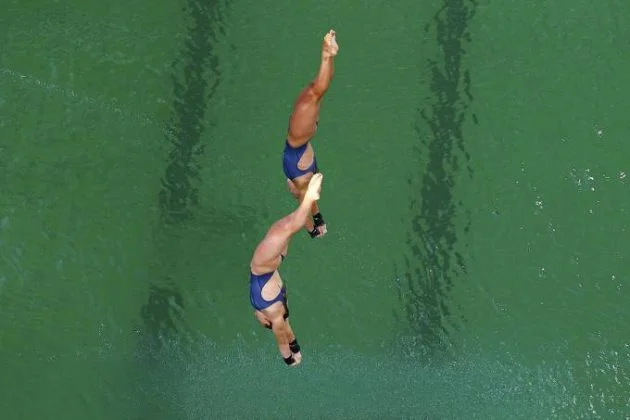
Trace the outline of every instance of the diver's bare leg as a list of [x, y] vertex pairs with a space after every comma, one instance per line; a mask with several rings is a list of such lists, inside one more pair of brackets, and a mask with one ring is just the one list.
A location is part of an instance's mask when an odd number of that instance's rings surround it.
[[310, 140], [316, 129], [316, 124], [318, 120], [321, 101], [329, 87], [334, 74], [334, 57], [338, 54], [339, 47], [336, 41], [336, 34], [334, 30], [330, 30], [325, 36], [323, 41], [321, 62], [318, 74], [314, 80], [301, 92], [296, 101], [290, 119], [287, 139], [292, 147], [298, 147]]
[[256, 272], [260, 271], [263, 272], [274, 271], [277, 267], [271, 265], [276, 265], [280, 255], [286, 255], [290, 238], [301, 229], [303, 228], [310, 216], [313, 202], [319, 201], [319, 196], [323, 175], [319, 173], [313, 176], [310, 181], [304, 197], [295, 211], [274, 223], [269, 229], [267, 233], [255, 250], [251, 263], [251, 268]]

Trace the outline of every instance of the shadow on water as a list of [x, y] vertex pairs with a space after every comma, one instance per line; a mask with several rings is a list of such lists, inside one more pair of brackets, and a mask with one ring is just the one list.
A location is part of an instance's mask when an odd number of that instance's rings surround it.
[[205, 116], [208, 102], [214, 92], [219, 81], [218, 60], [212, 50], [216, 40], [215, 31], [221, 18], [218, 2], [188, 1], [186, 5], [190, 26], [181, 56], [173, 63], [171, 76], [174, 99], [172, 106], [172, 115], [164, 130], [165, 138], [171, 145], [165, 175], [162, 180], [158, 199], [160, 214], [159, 232], [157, 232], [158, 262], [151, 272], [161, 279], [158, 284], [151, 284], [148, 303], [142, 307], [141, 314], [145, 324], [146, 343], [152, 351], [159, 349], [165, 339], [176, 339], [184, 308], [184, 300], [174, 279], [161, 273], [168, 271], [166, 266], [171, 258], [172, 246], [169, 239], [188, 222], [192, 221], [199, 206], [199, 188], [201, 183], [198, 160], [204, 150], [201, 138], [205, 128]]
[[457, 325], [449, 309], [448, 296], [455, 279], [466, 271], [464, 258], [454, 249], [458, 239], [455, 224], [456, 215], [467, 212], [454, 196], [455, 183], [463, 166], [472, 177], [463, 131], [465, 112], [473, 99], [470, 93], [470, 73], [463, 68], [464, 42], [470, 42], [468, 26], [475, 13], [476, 2], [471, 0], [448, 0], [436, 14], [432, 24], [427, 24], [425, 30], [428, 34], [435, 26], [439, 50], [438, 58], [426, 60], [431, 76], [430, 87], [432, 94], [431, 105], [420, 110], [416, 130], [420, 144], [416, 151], [427, 165], [424, 173], [409, 180], [413, 189], [419, 189], [420, 195], [412, 198], [411, 207], [414, 211], [408, 236], [409, 253], [405, 257], [405, 270], [403, 276], [397, 276], [397, 286], [401, 307], [398, 317], [405, 318], [408, 322], [402, 322], [406, 330], [401, 332], [401, 337], [409, 356], [432, 360], [451, 349], [448, 323], [453, 327]]
[[[148, 365], [149, 382], [155, 382], [151, 371], [165, 364], [163, 349], [176, 343], [183, 344], [186, 337], [186, 328], [184, 318], [185, 300], [176, 276], [177, 258], [185, 250], [179, 245], [186, 242], [185, 236], [192, 228], [200, 204], [199, 189], [201, 185], [199, 159], [204, 153], [202, 135], [207, 127], [206, 116], [208, 102], [213, 95], [220, 80], [216, 50], [217, 36], [221, 35], [222, 1], [198, 1], [190, 0], [185, 3], [185, 11], [189, 26], [180, 56], [173, 62], [171, 77], [173, 88], [172, 114], [165, 127], [164, 134], [171, 147], [158, 198], [160, 220], [154, 239], [157, 255], [155, 263], [150, 267], [151, 284], [147, 303], [140, 309], [144, 325], [140, 355]], [[151, 399], [143, 418], [163, 418], [172, 409], [171, 418], [177, 418], [176, 408], [158, 407], [162, 405], [160, 395], [151, 395], [166, 393], [161, 384], [144, 384], [153, 390], [144, 389], [145, 397]], [[187, 346], [177, 346], [182, 350]]]

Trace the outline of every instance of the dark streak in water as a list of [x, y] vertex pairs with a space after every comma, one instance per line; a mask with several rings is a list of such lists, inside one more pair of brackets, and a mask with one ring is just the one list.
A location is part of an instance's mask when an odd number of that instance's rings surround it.
[[157, 251], [156, 262], [150, 268], [151, 283], [148, 301], [141, 309], [141, 316], [144, 322], [142, 354], [146, 362], [147, 380], [141, 381], [147, 388], [143, 393], [150, 405], [146, 406], [142, 418], [156, 418], [162, 416], [173, 418], [181, 415], [177, 407], [177, 392], [156, 377], [158, 371], [175, 369], [167, 360], [169, 349], [177, 347], [184, 351], [187, 337], [184, 316], [186, 304], [173, 268], [179, 265], [177, 244], [184, 241], [199, 208], [200, 169], [198, 159], [205, 152], [201, 140], [205, 127], [207, 104], [214, 93], [220, 78], [215, 47], [222, 17], [220, 1], [210, 0], [205, 2], [191, 0], [186, 2], [185, 10], [189, 23], [188, 32], [179, 58], [173, 63], [171, 77], [173, 88], [172, 114], [164, 129], [165, 138], [171, 146], [166, 168], [158, 198], [160, 221], [154, 240]]
[[165, 138], [171, 145], [165, 174], [162, 180], [158, 199], [160, 214], [160, 224], [154, 241], [158, 249], [158, 258], [151, 271], [153, 277], [148, 302], [140, 309], [145, 328], [145, 350], [147, 354], [152, 354], [159, 350], [166, 342], [177, 341], [182, 326], [185, 302], [175, 279], [168, 275], [168, 266], [173, 264], [173, 244], [186, 230], [184, 225], [192, 221], [198, 208], [200, 179], [198, 157], [203, 154], [202, 134], [205, 129], [205, 116], [208, 102], [215, 90], [220, 78], [217, 59], [213, 48], [216, 43], [216, 34], [221, 18], [221, 9], [218, 1], [187, 1], [185, 10], [189, 19], [189, 29], [180, 57], [173, 63], [171, 76], [174, 99], [172, 106], [172, 114], [164, 130]]
[[466, 150], [463, 129], [465, 114], [472, 100], [470, 92], [470, 73], [462, 67], [462, 59], [465, 54], [464, 43], [470, 41], [468, 26], [474, 15], [476, 2], [471, 0], [447, 0], [435, 16], [433, 25], [427, 25], [425, 29], [428, 33], [435, 26], [439, 49], [439, 58], [427, 60], [431, 76], [430, 88], [433, 94], [431, 106], [421, 109], [416, 129], [421, 146], [416, 150], [427, 164], [424, 174], [410, 181], [411, 186], [421, 184], [419, 195], [412, 198], [411, 207], [420, 211], [413, 216], [407, 242], [410, 252], [405, 258], [405, 273], [398, 278], [398, 290], [402, 314], [396, 314], [406, 319], [406, 330], [401, 333], [406, 355], [428, 359], [437, 357], [450, 349], [449, 330], [459, 324], [450, 313], [449, 294], [455, 279], [466, 272], [464, 258], [454, 249], [458, 239], [455, 226], [455, 216], [467, 212], [454, 197], [455, 183], [463, 166], [472, 174], [469, 164], [470, 158]]

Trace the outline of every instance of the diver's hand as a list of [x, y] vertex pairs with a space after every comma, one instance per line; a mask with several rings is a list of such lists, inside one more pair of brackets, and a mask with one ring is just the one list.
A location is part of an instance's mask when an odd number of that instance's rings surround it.
[[300, 364], [302, 360], [302, 356], [301, 352], [300, 352], [292, 354], [294, 359], [296, 361], [289, 366], [296, 366]]

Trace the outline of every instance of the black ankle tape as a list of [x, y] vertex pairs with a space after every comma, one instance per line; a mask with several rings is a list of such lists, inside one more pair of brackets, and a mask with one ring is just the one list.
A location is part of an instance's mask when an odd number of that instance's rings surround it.
[[325, 225], [325, 222], [322, 215], [321, 216], [321, 212], [320, 212], [312, 216], [315, 228], [319, 227], [320, 226]]
[[289, 347], [292, 353], [296, 353], [300, 352], [301, 348], [298, 342], [297, 343], [297, 339], [294, 339], [290, 344], [289, 342]]

